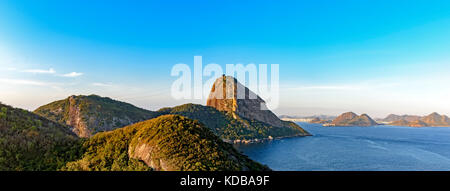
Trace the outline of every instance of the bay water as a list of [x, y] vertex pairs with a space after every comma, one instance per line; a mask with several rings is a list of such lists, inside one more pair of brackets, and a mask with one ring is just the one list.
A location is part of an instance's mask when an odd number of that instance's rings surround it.
[[358, 127], [323, 127], [319, 124], [301, 123], [297, 123], [314, 136], [307, 137], [300, 137], [288, 138], [261, 143], [235, 145], [236, 148], [254, 160], [267, 165], [272, 169], [278, 171], [395, 171], [433, 171], [450, 170], [450, 127], [425, 127], [421, 128], [388, 126]]

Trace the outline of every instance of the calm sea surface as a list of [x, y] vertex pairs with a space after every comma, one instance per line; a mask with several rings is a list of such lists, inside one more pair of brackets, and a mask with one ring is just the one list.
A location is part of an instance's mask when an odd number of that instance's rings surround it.
[[305, 129], [315, 136], [309, 137], [304, 137], [290, 138], [263, 143], [244, 145], [236, 145], [236, 148], [244, 153], [254, 160], [267, 165], [274, 170], [289, 171], [301, 171], [342, 170], [350, 171], [365, 170], [375, 171], [392, 170], [450, 170], [450, 127], [429, 127], [423, 128], [401, 127], [386, 126], [366, 127], [323, 127], [317, 124], [298, 123]]

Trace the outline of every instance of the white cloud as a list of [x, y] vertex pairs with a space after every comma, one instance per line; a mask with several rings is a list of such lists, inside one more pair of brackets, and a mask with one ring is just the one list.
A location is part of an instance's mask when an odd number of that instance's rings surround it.
[[[21, 72], [31, 73], [38, 74], [54, 74], [58, 76], [65, 77], [78, 77], [84, 75], [83, 73], [75, 72], [68, 73], [64, 74], [59, 74], [61, 75], [56, 74], [56, 71], [52, 68], [51, 68], [47, 70], [39, 69], [32, 69], [22, 70]], [[7, 68], [6, 70], [10, 71], [14, 71], [18, 69], [14, 68]]]
[[46, 74], [53, 74], [57, 72], [52, 68], [48, 69], [50, 70], [35, 69], [24, 70], [23, 72], [31, 73]]
[[92, 83], [93, 86], [104, 87], [112, 87], [113, 85], [112, 84], [98, 83]]
[[28, 85], [41, 86], [45, 86], [49, 85], [48, 83], [37, 81], [28, 80], [14, 79], [0, 79], [0, 83], [16, 85]]
[[70, 72], [72, 73], [69, 73], [61, 75], [63, 77], [77, 77], [83, 75], [83, 73], [74, 72]]

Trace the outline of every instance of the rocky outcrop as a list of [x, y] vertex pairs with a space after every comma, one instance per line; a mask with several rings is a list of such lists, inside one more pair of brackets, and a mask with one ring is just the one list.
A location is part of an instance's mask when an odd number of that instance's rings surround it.
[[[92, 134], [92, 130], [88, 128], [88, 127], [85, 120], [84, 122], [80, 109], [80, 107], [77, 103], [76, 97], [75, 96], [71, 96], [67, 99], [69, 99], [68, 114], [69, 116], [65, 122], [65, 124], [71, 127], [73, 127], [72, 131], [80, 137], [90, 137]], [[58, 112], [62, 112], [62, 108], [58, 108]]]
[[239, 82], [235, 78], [228, 76], [222, 76], [215, 81], [212, 88], [209, 96], [207, 100], [207, 105], [217, 110], [225, 113], [233, 119], [227, 119], [230, 123], [221, 126], [214, 129], [224, 129], [222, 131], [229, 135], [221, 136], [224, 140], [232, 142], [240, 141], [241, 142], [253, 142], [263, 140], [269, 140], [275, 138], [298, 136], [310, 136], [310, 134], [295, 123], [281, 120], [271, 111], [267, 107], [264, 100]]
[[236, 119], [240, 117], [251, 120], [254, 120], [262, 122], [278, 127], [283, 127], [283, 122], [271, 111], [267, 108], [264, 100], [237, 81], [235, 78], [228, 76], [223, 76], [219, 78], [214, 83], [207, 101], [207, 105], [215, 108], [220, 111], [224, 111], [229, 113]]
[[348, 112], [339, 116], [331, 122], [332, 126], [373, 126], [378, 125], [371, 117], [366, 114], [363, 114], [360, 116], [352, 112]]

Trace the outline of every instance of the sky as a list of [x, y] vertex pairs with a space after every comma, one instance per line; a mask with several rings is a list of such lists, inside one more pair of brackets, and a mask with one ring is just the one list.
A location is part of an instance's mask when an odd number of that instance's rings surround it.
[[205, 104], [207, 100], [177, 100], [171, 97], [170, 86], [177, 78], [169, 74], [174, 64], [183, 63], [193, 66], [193, 56], [202, 56], [204, 64], [215, 63], [224, 67], [228, 64], [280, 64], [280, 105], [274, 111], [278, 114], [300, 115], [304, 116], [318, 114], [336, 115], [349, 111], [368, 114], [374, 117], [384, 117], [390, 113], [424, 115], [434, 112], [450, 115], [450, 31], [450, 1], [396, 0], [371, 0], [262, 1], [188, 1], [72, 1], [44, 0], [40, 1], [2, 0], [0, 4], [0, 102], [31, 111], [47, 103], [73, 95], [97, 94], [128, 102], [140, 107], [153, 110], [190, 102]]

